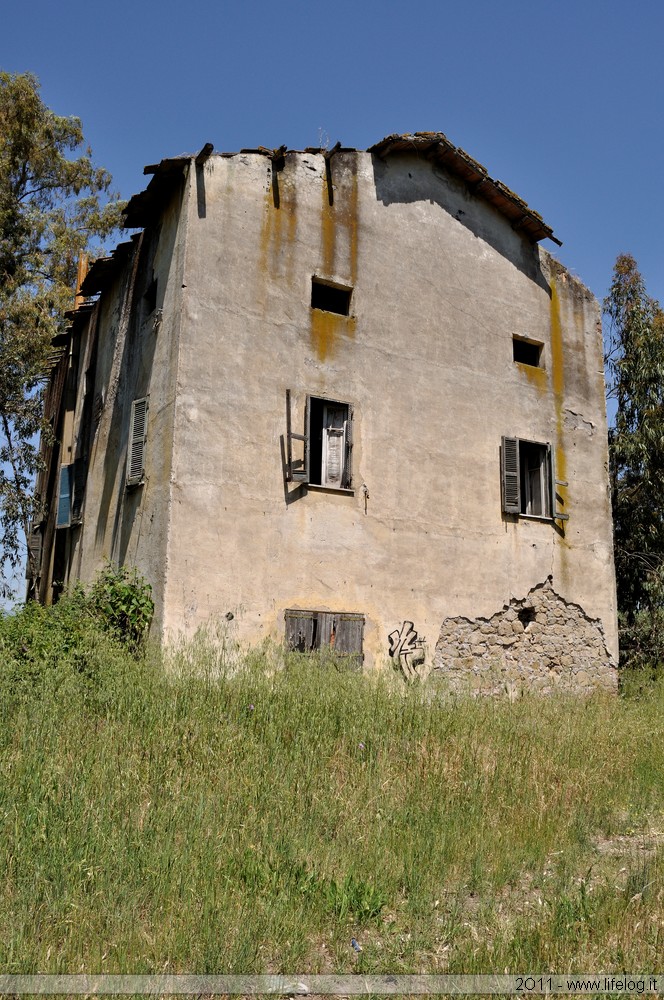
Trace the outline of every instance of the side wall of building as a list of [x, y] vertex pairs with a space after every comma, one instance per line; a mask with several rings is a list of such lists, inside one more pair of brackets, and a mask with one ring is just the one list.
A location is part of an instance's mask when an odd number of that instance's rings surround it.
[[[391, 156], [384, 163], [366, 153], [340, 152], [327, 163], [320, 153], [288, 153], [279, 171], [262, 155], [213, 156], [202, 170], [206, 211], [200, 212], [200, 196], [190, 199], [173, 455], [173, 486], [163, 623], [165, 635], [192, 630], [213, 616], [232, 617], [231, 632], [243, 643], [283, 637], [285, 609], [312, 609], [363, 614], [365, 663], [399, 662], [406, 673], [416, 656], [441, 676], [454, 671], [440, 639], [451, 621], [487, 621], [546, 584], [562, 601], [580, 608], [599, 634], [609, 684], [617, 646], [600, 327], [597, 303], [584, 287], [455, 179], [413, 156]], [[294, 431], [303, 431], [307, 395], [353, 406], [352, 493], [285, 483], [287, 389]], [[570, 518], [564, 522], [502, 514], [500, 462], [502, 435], [551, 445], [555, 460], [559, 509]], [[348, 317], [311, 307], [312, 276], [353, 289]], [[512, 359], [514, 335], [542, 343], [542, 367], [518, 364]]]
[[[70, 578], [90, 582], [105, 564], [136, 566], [151, 584], [156, 603], [156, 629], [162, 628], [164, 583], [167, 569], [173, 434], [180, 330], [182, 278], [184, 266], [186, 212], [182, 207], [187, 195], [179, 191], [165, 207], [159, 223], [136, 236], [126, 262], [113, 275], [110, 284], [104, 290], [80, 348], [78, 403], [74, 423], [73, 446], [80, 450], [83, 439], [89, 438], [87, 483], [80, 527], [72, 529]], [[148, 398], [144, 471], [141, 484], [127, 488], [127, 465], [133, 401]], [[86, 370], [91, 373], [92, 407], [86, 405]]]

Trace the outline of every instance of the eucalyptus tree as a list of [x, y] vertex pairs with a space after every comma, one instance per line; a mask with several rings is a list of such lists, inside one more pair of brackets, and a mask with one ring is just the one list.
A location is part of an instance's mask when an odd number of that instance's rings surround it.
[[608, 391], [616, 406], [615, 419], [609, 433], [610, 474], [614, 523], [614, 539], [621, 632], [621, 660], [625, 666], [645, 665], [656, 668], [664, 662], [664, 313], [658, 301], [647, 294], [644, 281], [632, 256], [623, 253], [617, 258], [612, 283], [603, 307], [608, 318], [607, 359]]
[[73, 306], [77, 266], [81, 255], [92, 250], [119, 225], [122, 205], [110, 192], [110, 173], [94, 165], [78, 118], [58, 116], [42, 102], [37, 79], [31, 74], [0, 74], [0, 588], [6, 593], [10, 574], [26, 557], [25, 543], [32, 515], [33, 482], [38, 466], [38, 438], [51, 432], [43, 418], [42, 393], [53, 338], [65, 329], [65, 312]]

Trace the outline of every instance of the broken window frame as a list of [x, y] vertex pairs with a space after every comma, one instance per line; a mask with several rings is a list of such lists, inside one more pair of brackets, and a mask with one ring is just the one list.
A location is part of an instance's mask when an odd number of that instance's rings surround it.
[[[570, 516], [556, 510], [556, 485], [567, 486], [569, 483], [555, 479], [555, 466], [552, 445], [548, 443], [544, 443], [522, 438], [503, 436], [501, 440], [501, 489], [503, 513], [524, 518], [551, 521], [566, 521]], [[528, 454], [532, 457], [534, 449], [538, 449], [540, 454], [539, 469], [539, 487], [543, 510], [533, 512], [534, 499], [530, 484], [530, 479], [525, 474], [523, 463]], [[534, 465], [530, 471], [536, 472]]]
[[365, 615], [359, 613], [301, 609], [286, 609], [284, 613], [286, 645], [289, 650], [307, 653], [328, 649], [340, 657], [353, 661], [363, 662], [363, 637], [365, 622]]
[[[307, 394], [305, 405], [304, 434], [298, 434], [292, 430], [291, 401], [291, 390], [286, 390], [287, 432], [286, 481], [300, 483], [315, 488], [320, 488], [342, 492], [352, 492], [353, 407], [351, 403], [326, 397]], [[340, 473], [336, 478], [332, 473], [334, 455], [331, 451], [331, 442], [337, 438], [339, 442], [337, 456], [341, 450]], [[293, 457], [293, 441], [303, 442], [303, 459], [297, 459]], [[313, 465], [317, 466], [320, 457], [320, 482], [312, 482]], [[345, 411], [341, 426], [335, 425], [333, 414]], [[312, 420], [312, 411], [315, 411], [315, 427]]]

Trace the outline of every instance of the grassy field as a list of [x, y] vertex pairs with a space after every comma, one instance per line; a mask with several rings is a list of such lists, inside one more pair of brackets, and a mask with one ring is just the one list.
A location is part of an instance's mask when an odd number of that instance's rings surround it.
[[422, 689], [405, 690], [396, 677], [366, 677], [295, 657], [275, 671], [273, 657], [255, 653], [231, 676], [204, 642], [171, 659], [168, 670], [155, 652], [138, 663], [101, 633], [63, 614], [64, 623], [49, 631], [38, 613], [29, 628], [0, 630], [0, 963], [3, 972], [475, 972], [656, 971], [664, 951], [664, 692], [660, 686], [637, 698], [567, 698], [428, 702]]

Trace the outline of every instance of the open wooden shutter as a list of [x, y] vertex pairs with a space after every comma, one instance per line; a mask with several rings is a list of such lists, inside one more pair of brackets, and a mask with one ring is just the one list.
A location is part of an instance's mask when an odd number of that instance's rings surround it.
[[143, 482], [144, 470], [144, 463], [147, 427], [148, 397], [132, 401], [132, 405], [127, 464], [127, 475], [126, 482], [127, 486], [139, 485]]
[[[310, 463], [309, 459], [310, 449], [310, 397], [307, 395], [305, 411], [305, 434], [298, 434], [292, 431], [291, 408], [291, 392], [286, 390], [287, 442], [286, 478], [287, 482], [299, 482], [308, 483]], [[293, 457], [293, 441], [303, 442], [303, 459], [298, 459]]]
[[519, 452], [519, 438], [502, 437], [501, 448], [501, 474], [502, 496], [502, 511], [510, 514], [519, 514], [521, 510]]
[[73, 465], [62, 465], [60, 471], [60, 476], [58, 502], [56, 520], [56, 528], [66, 528], [70, 527], [71, 521], [71, 510], [73, 479]]
[[41, 525], [32, 525], [27, 541], [29, 553], [26, 569], [26, 579], [36, 578], [40, 575], [41, 569], [42, 557], [43, 537]]
[[324, 407], [322, 437], [321, 485], [336, 488], [343, 487], [345, 476], [346, 450], [348, 415], [348, 407], [343, 405], [337, 405], [326, 403]]
[[565, 521], [569, 519], [569, 515], [556, 510], [557, 506], [556, 487], [558, 485], [568, 487], [568, 481], [556, 480], [554, 455], [552, 445], [547, 445], [548, 470], [551, 485], [550, 492], [550, 516], [555, 520]]

